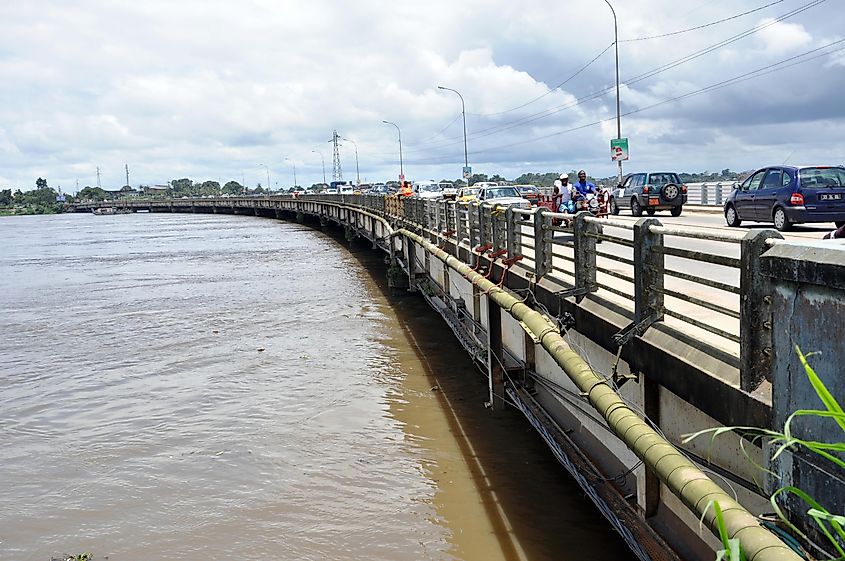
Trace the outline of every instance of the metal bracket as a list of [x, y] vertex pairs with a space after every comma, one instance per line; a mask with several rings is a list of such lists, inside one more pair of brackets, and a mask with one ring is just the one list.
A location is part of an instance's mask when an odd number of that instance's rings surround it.
[[529, 328], [523, 321], [519, 321], [520, 325], [525, 332], [532, 340], [534, 344], [540, 344], [541, 342], [539, 338], [536, 334], [532, 332]]
[[617, 388], [621, 388], [627, 381], [632, 380], [638, 383], [639, 379], [639, 372], [633, 372], [629, 374], [621, 374], [615, 373], [612, 377], [613, 381]]
[[574, 288], [556, 292], [553, 294], [561, 298], [565, 298], [585, 295], [591, 292], [590, 288], [584, 287], [578, 287]]
[[653, 313], [638, 323], [633, 322], [617, 333], [613, 335], [614, 342], [619, 346], [623, 346], [636, 336], [641, 336], [648, 328], [661, 319], [661, 314]]

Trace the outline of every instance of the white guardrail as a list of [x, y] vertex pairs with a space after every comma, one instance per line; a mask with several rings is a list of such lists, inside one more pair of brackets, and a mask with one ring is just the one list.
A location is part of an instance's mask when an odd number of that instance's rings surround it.
[[687, 204], [696, 205], [722, 206], [729, 195], [739, 184], [735, 181], [726, 181], [722, 182], [686, 183], [688, 199]]

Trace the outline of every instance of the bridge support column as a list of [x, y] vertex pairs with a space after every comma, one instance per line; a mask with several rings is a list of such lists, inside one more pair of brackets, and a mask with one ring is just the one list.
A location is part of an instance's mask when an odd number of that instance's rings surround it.
[[575, 228], [574, 245], [575, 265], [574, 269], [575, 277], [575, 288], [583, 290], [576, 298], [579, 303], [588, 292], [597, 291], [596, 268], [596, 244], [597, 240], [595, 236], [599, 234], [599, 226], [593, 222], [588, 222], [584, 219], [591, 215], [587, 212], [579, 212], [575, 218]]
[[769, 278], [761, 273], [761, 255], [770, 248], [766, 240], [783, 238], [776, 230], [759, 230], [750, 232], [741, 241], [740, 312], [740, 389], [750, 392], [755, 390], [765, 378], [771, 381], [772, 355], [772, 284]]
[[664, 268], [663, 235], [650, 232], [650, 226], [661, 226], [660, 222], [653, 218], [642, 218], [634, 225], [634, 261], [635, 293], [635, 316], [634, 320], [636, 325], [643, 325], [642, 334], [647, 322], [662, 321], [664, 313], [664, 298], [663, 291], [664, 285], [663, 272]]
[[544, 208], [539, 207], [535, 210], [534, 219], [534, 266], [535, 282], [551, 271], [552, 259], [551, 239], [552, 233], [549, 228], [551, 225], [551, 219], [545, 216]]
[[370, 225], [370, 229], [372, 245], [372, 249], [377, 249], [378, 245], [377, 240], [378, 240], [377, 227], [377, 223], [375, 219], [369, 217]]
[[488, 384], [491, 408], [494, 412], [505, 408], [504, 395], [504, 358], [502, 338], [502, 310], [495, 301], [486, 296], [488, 321], [487, 325], [488, 341]]
[[[643, 513], [646, 518], [654, 516], [657, 512], [660, 502], [660, 495], [661, 483], [655, 472], [643, 465], [643, 476], [637, 478], [638, 505], [643, 509]], [[660, 426], [660, 408], [659, 404], [660, 392], [660, 386], [656, 381], [641, 375], [640, 381], [643, 412], [656, 426]]]

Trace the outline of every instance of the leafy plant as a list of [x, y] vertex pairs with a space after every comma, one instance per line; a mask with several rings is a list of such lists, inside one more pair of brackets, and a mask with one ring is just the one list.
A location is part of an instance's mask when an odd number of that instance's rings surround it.
[[[755, 427], [721, 427], [702, 430], [684, 437], [683, 442], [686, 443], [702, 435], [711, 434], [711, 444], [718, 436], [727, 432], [737, 432], [753, 439], [764, 438], [774, 447], [773, 460], [780, 456], [783, 452], [792, 448], [803, 448], [845, 469], [845, 461], [834, 454], [845, 453], [845, 442], [821, 442], [802, 439], [795, 437], [792, 431], [792, 423], [796, 418], [808, 416], [833, 419], [845, 434], [845, 412], [834, 396], [833, 396], [806, 359], [813, 354], [804, 355], [796, 345], [796, 351], [812, 387], [826, 408], [822, 410], [804, 409], [795, 411], [788, 417], [781, 432]], [[771, 495], [770, 500], [775, 512], [785, 526], [797, 535], [809, 542], [809, 538], [787, 518], [776, 500], [782, 495], [793, 495], [808, 506], [807, 516], [811, 517], [840, 559], [845, 559], [845, 515], [831, 513], [804, 491], [793, 486], [784, 486], [779, 488]], [[727, 539], [721, 512], [717, 503], [713, 503], [717, 518], [717, 522], [724, 547], [717, 555], [717, 560], [741, 561], [744, 559], [738, 545]]]

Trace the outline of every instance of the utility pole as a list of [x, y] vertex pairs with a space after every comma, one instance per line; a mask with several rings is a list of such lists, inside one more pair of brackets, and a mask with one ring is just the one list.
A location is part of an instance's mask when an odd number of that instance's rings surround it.
[[333, 132], [333, 138], [328, 142], [333, 143], [333, 177], [334, 181], [342, 181], [342, 172], [339, 151], [339, 141], [340, 137], [335, 129]]

